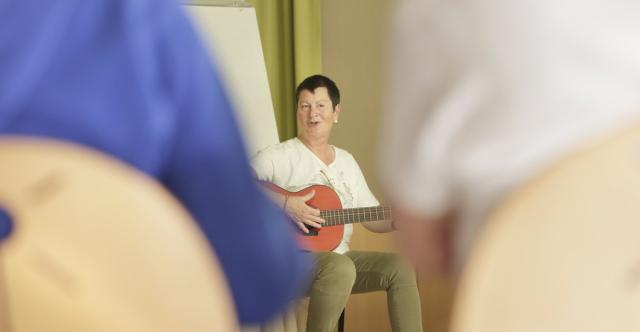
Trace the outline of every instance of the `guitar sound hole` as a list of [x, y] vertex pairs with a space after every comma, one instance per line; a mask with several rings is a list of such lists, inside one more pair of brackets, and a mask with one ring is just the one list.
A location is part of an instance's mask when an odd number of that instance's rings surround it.
[[318, 236], [318, 229], [314, 228], [308, 228], [309, 232], [307, 233], [300, 232], [305, 236]]

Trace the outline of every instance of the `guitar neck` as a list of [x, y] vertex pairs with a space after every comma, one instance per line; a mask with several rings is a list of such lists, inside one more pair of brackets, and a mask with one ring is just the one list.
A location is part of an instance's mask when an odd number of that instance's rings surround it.
[[386, 220], [391, 220], [391, 210], [389, 207], [378, 206], [374, 207], [354, 208], [347, 209], [327, 210], [321, 211], [320, 215], [326, 222], [322, 226], [332, 226], [364, 222]]

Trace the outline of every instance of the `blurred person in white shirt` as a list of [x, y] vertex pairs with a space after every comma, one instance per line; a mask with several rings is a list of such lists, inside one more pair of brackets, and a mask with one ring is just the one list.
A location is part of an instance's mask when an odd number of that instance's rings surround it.
[[640, 111], [640, 2], [611, 0], [550, 0], [534, 1], [510, 0], [407, 0], [401, 2], [395, 14], [391, 42], [390, 90], [383, 134], [382, 169], [383, 183], [396, 207], [395, 216], [401, 248], [422, 270], [431, 271], [457, 269], [463, 265], [484, 219], [509, 192], [567, 153], [623, 128], [638, 120]]

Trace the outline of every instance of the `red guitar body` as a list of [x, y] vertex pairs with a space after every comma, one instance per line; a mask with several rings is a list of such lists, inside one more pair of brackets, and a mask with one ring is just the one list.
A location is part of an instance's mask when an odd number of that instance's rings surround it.
[[[320, 229], [309, 228], [309, 234], [305, 234], [300, 231], [297, 236], [298, 243], [303, 250], [310, 251], [330, 251], [336, 248], [343, 239], [344, 225], [336, 225], [334, 226], [324, 226]], [[271, 183], [263, 182], [262, 185], [269, 189], [282, 195], [297, 196], [303, 196], [315, 190], [315, 194], [313, 198], [307, 202], [308, 205], [321, 210], [337, 210], [342, 208], [340, 200], [338, 196], [330, 187], [322, 185], [313, 185], [297, 192], [290, 192]]]

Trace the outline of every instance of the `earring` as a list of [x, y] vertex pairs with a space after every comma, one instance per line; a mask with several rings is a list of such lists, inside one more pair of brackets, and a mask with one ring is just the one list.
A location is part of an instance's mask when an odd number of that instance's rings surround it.
[[334, 123], [338, 123], [338, 120], [336, 119], [334, 119]]

